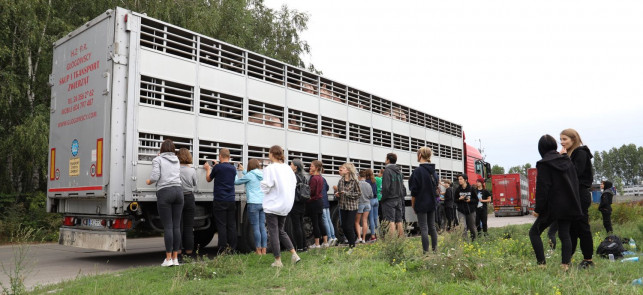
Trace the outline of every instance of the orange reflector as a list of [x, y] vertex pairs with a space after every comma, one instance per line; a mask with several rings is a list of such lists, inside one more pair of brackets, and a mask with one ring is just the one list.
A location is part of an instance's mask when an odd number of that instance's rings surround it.
[[56, 149], [54, 148], [52, 148], [50, 154], [50, 180], [55, 180], [55, 163]]
[[103, 138], [99, 138], [98, 140], [97, 138], [97, 153], [96, 176], [100, 177], [101, 176], [103, 175]]

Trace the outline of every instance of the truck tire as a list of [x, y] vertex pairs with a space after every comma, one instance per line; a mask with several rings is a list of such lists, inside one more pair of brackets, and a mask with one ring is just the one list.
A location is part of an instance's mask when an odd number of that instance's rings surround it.
[[332, 223], [335, 230], [335, 234], [339, 244], [344, 243], [345, 239], [345, 236], [342, 229], [340, 219], [340, 211], [339, 206], [335, 205], [332, 205], [330, 209]]
[[[216, 231], [216, 227], [214, 221], [210, 220], [211, 221], [210, 225], [207, 229], [195, 231], [194, 233], [194, 237], [195, 249], [198, 251], [203, 251], [203, 250], [212, 240]], [[211, 216], [210, 219], [212, 219]]]
[[241, 226], [241, 236], [238, 237], [238, 245], [237, 250], [243, 253], [249, 253], [254, 251], [256, 249], [254, 248], [255, 242], [254, 235], [251, 224], [250, 225], [247, 208], [244, 212], [244, 215], [242, 219], [243, 222]]

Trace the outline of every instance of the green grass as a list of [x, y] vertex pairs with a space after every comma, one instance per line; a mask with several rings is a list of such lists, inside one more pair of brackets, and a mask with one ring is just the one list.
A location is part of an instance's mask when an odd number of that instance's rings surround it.
[[[560, 269], [560, 248], [552, 253], [545, 268], [535, 266], [535, 259], [527, 234], [530, 225], [490, 229], [490, 236], [471, 244], [463, 241], [458, 233], [440, 235], [438, 253], [425, 256], [421, 254], [421, 244], [418, 238], [395, 240], [359, 246], [350, 255], [346, 253], [346, 248], [315, 249], [300, 254], [303, 260], [297, 265], [290, 264], [290, 253], [284, 253], [284, 267], [280, 269], [271, 268], [272, 256], [240, 255], [225, 255], [203, 261], [171, 268], [151, 267], [133, 269], [117, 273], [85, 277], [35, 290], [34, 295], [56, 290], [56, 294], [213, 294], [220, 293], [243, 294], [299, 293], [430, 294], [643, 294], [643, 287], [630, 285], [631, 280], [643, 276], [642, 262], [610, 262], [606, 259], [595, 257], [595, 267], [588, 270], [578, 270], [575, 266], [583, 258], [578, 249], [572, 261], [574, 267], [566, 272]], [[614, 226], [619, 236], [635, 238], [639, 245], [643, 243], [643, 216], [639, 215], [632, 220]], [[605, 236], [601, 223], [593, 219], [594, 249]]]

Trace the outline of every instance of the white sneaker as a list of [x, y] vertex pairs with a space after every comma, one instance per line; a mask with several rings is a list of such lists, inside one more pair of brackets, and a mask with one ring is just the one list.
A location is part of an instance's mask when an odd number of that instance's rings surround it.
[[271, 265], [271, 267], [279, 267], [279, 268], [283, 267], [283, 265], [281, 261], [279, 260], [274, 261]]
[[294, 264], [295, 264], [301, 261], [301, 259], [297, 254], [293, 254], [291, 259], [293, 263]]
[[324, 243], [320, 246], [323, 248], [328, 248], [329, 247], [329, 243]]
[[363, 243], [363, 240], [360, 238], [359, 237], [356, 241], [356, 243]]
[[174, 266], [179, 266], [180, 265], [178, 259], [177, 257], [177, 259], [173, 259], [172, 262]]
[[166, 261], [165, 259], [161, 265], [163, 267], [169, 267], [174, 265], [172, 260], [171, 259], [169, 260], [166, 259]]
[[309, 246], [309, 249], [311, 249], [322, 248], [318, 245], [312, 244], [314, 245]]

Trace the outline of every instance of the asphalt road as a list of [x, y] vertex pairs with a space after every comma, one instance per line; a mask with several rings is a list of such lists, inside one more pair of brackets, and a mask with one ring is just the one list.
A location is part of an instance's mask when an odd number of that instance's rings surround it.
[[[91, 275], [111, 272], [143, 266], [151, 266], [160, 265], [164, 258], [163, 240], [160, 236], [155, 238], [127, 239], [127, 252], [123, 253], [75, 248], [52, 243], [28, 245], [28, 253], [24, 269], [28, 271], [25, 281], [26, 287], [31, 289], [36, 286], [49, 284], [73, 279], [79, 276]], [[9, 278], [6, 273], [14, 268], [14, 254], [18, 249], [11, 246], [0, 246], [0, 281], [4, 286], [8, 286]], [[531, 223], [536, 219], [532, 216], [510, 217], [495, 217], [492, 213], [488, 219], [488, 227], [500, 227], [512, 224], [520, 224]], [[205, 253], [214, 253], [216, 242], [216, 234], [212, 243], [205, 248]]]

